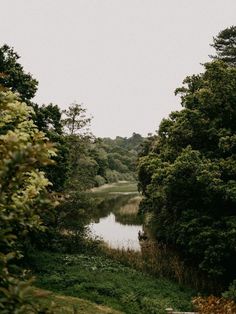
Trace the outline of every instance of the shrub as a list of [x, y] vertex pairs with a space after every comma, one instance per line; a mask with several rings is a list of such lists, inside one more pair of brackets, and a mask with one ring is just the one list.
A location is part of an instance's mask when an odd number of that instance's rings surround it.
[[103, 185], [107, 182], [106, 181], [102, 176], [98, 175], [96, 175], [95, 178], [96, 187], [97, 185], [98, 187]]
[[26, 281], [23, 270], [17, 268], [18, 260], [22, 257], [21, 253], [27, 240], [30, 232], [35, 231], [44, 230], [43, 223], [40, 217], [41, 213], [51, 202], [48, 196], [47, 187], [50, 183], [39, 169], [39, 167], [49, 164], [51, 156], [55, 155], [55, 151], [42, 132], [38, 131], [31, 118], [33, 112], [31, 108], [25, 104], [18, 101], [17, 96], [10, 92], [0, 92], [0, 111], [1, 113], [0, 122], [0, 230], [0, 307], [1, 313], [7, 314], [8, 313], [38, 313], [38, 310], [34, 308], [34, 303], [28, 296], [31, 281]]

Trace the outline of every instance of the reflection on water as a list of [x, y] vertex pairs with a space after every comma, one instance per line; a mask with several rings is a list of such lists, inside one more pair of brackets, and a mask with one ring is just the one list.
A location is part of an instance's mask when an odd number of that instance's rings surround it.
[[132, 249], [140, 252], [140, 246], [138, 238], [138, 232], [142, 230], [142, 225], [124, 225], [116, 221], [116, 217], [112, 212], [106, 217], [100, 219], [98, 223], [90, 223], [90, 229], [93, 235], [100, 237], [112, 248], [117, 248]]
[[110, 192], [105, 194], [100, 193], [96, 195], [97, 201], [97, 207], [93, 211], [92, 219], [89, 228], [93, 236], [102, 238], [111, 248], [119, 248], [130, 249], [140, 251], [140, 246], [138, 236], [139, 231], [142, 231], [142, 218], [138, 215], [138, 210], [141, 197], [137, 192], [132, 191], [131, 193], [126, 191], [108, 191]]

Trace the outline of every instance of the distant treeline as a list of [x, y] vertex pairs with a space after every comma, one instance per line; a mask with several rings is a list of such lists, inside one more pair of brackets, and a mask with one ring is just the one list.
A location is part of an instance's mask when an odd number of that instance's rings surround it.
[[122, 180], [132, 181], [136, 180], [136, 170], [137, 158], [140, 147], [143, 142], [144, 138], [139, 134], [134, 133], [130, 138], [122, 137], [117, 136], [115, 139], [107, 138], [100, 138], [96, 139], [90, 146], [88, 150], [88, 156], [94, 165], [93, 169], [96, 173], [92, 183], [96, 186], [99, 186], [103, 184], [108, 183], [116, 182]]

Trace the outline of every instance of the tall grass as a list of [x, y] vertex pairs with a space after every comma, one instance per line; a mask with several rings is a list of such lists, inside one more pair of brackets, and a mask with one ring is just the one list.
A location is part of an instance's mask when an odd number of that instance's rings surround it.
[[119, 208], [118, 212], [122, 215], [137, 215], [139, 211], [139, 205], [142, 199], [142, 197], [138, 195], [132, 198], [123, 206]]
[[202, 273], [193, 267], [187, 265], [175, 251], [162, 244], [159, 244], [154, 241], [149, 240], [141, 242], [141, 253], [133, 250], [119, 249], [112, 249], [105, 245], [101, 245], [101, 251], [106, 255], [126, 265], [134, 267], [136, 269], [154, 276], [171, 279], [182, 285], [188, 286], [199, 292], [204, 292], [205, 291], [216, 292], [220, 289], [214, 281], [210, 280]]

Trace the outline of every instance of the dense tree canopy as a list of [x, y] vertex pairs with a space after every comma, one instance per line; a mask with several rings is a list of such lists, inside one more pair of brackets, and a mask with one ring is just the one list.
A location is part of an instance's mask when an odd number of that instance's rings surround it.
[[236, 119], [236, 68], [219, 61], [205, 64], [205, 73], [186, 78], [184, 87], [177, 89], [177, 93], [181, 95], [183, 110], [171, 113], [169, 118], [162, 121], [158, 133], [151, 142], [149, 151], [139, 160], [139, 172], [140, 188], [145, 196], [142, 206], [142, 210], [150, 211], [154, 213], [153, 223], [156, 235], [159, 240], [179, 248], [188, 260], [195, 261], [203, 271], [212, 276], [224, 276], [229, 280], [236, 274], [233, 266], [236, 262], [236, 192]]
[[136, 179], [136, 163], [140, 145], [143, 143], [144, 139], [140, 134], [135, 133], [129, 138], [117, 136], [115, 139], [107, 138], [99, 138], [95, 140], [90, 149], [90, 155], [96, 162], [98, 166], [97, 172], [95, 177], [96, 185], [100, 185], [100, 183], [109, 183], [116, 182], [120, 180], [125, 180], [132, 181]]

